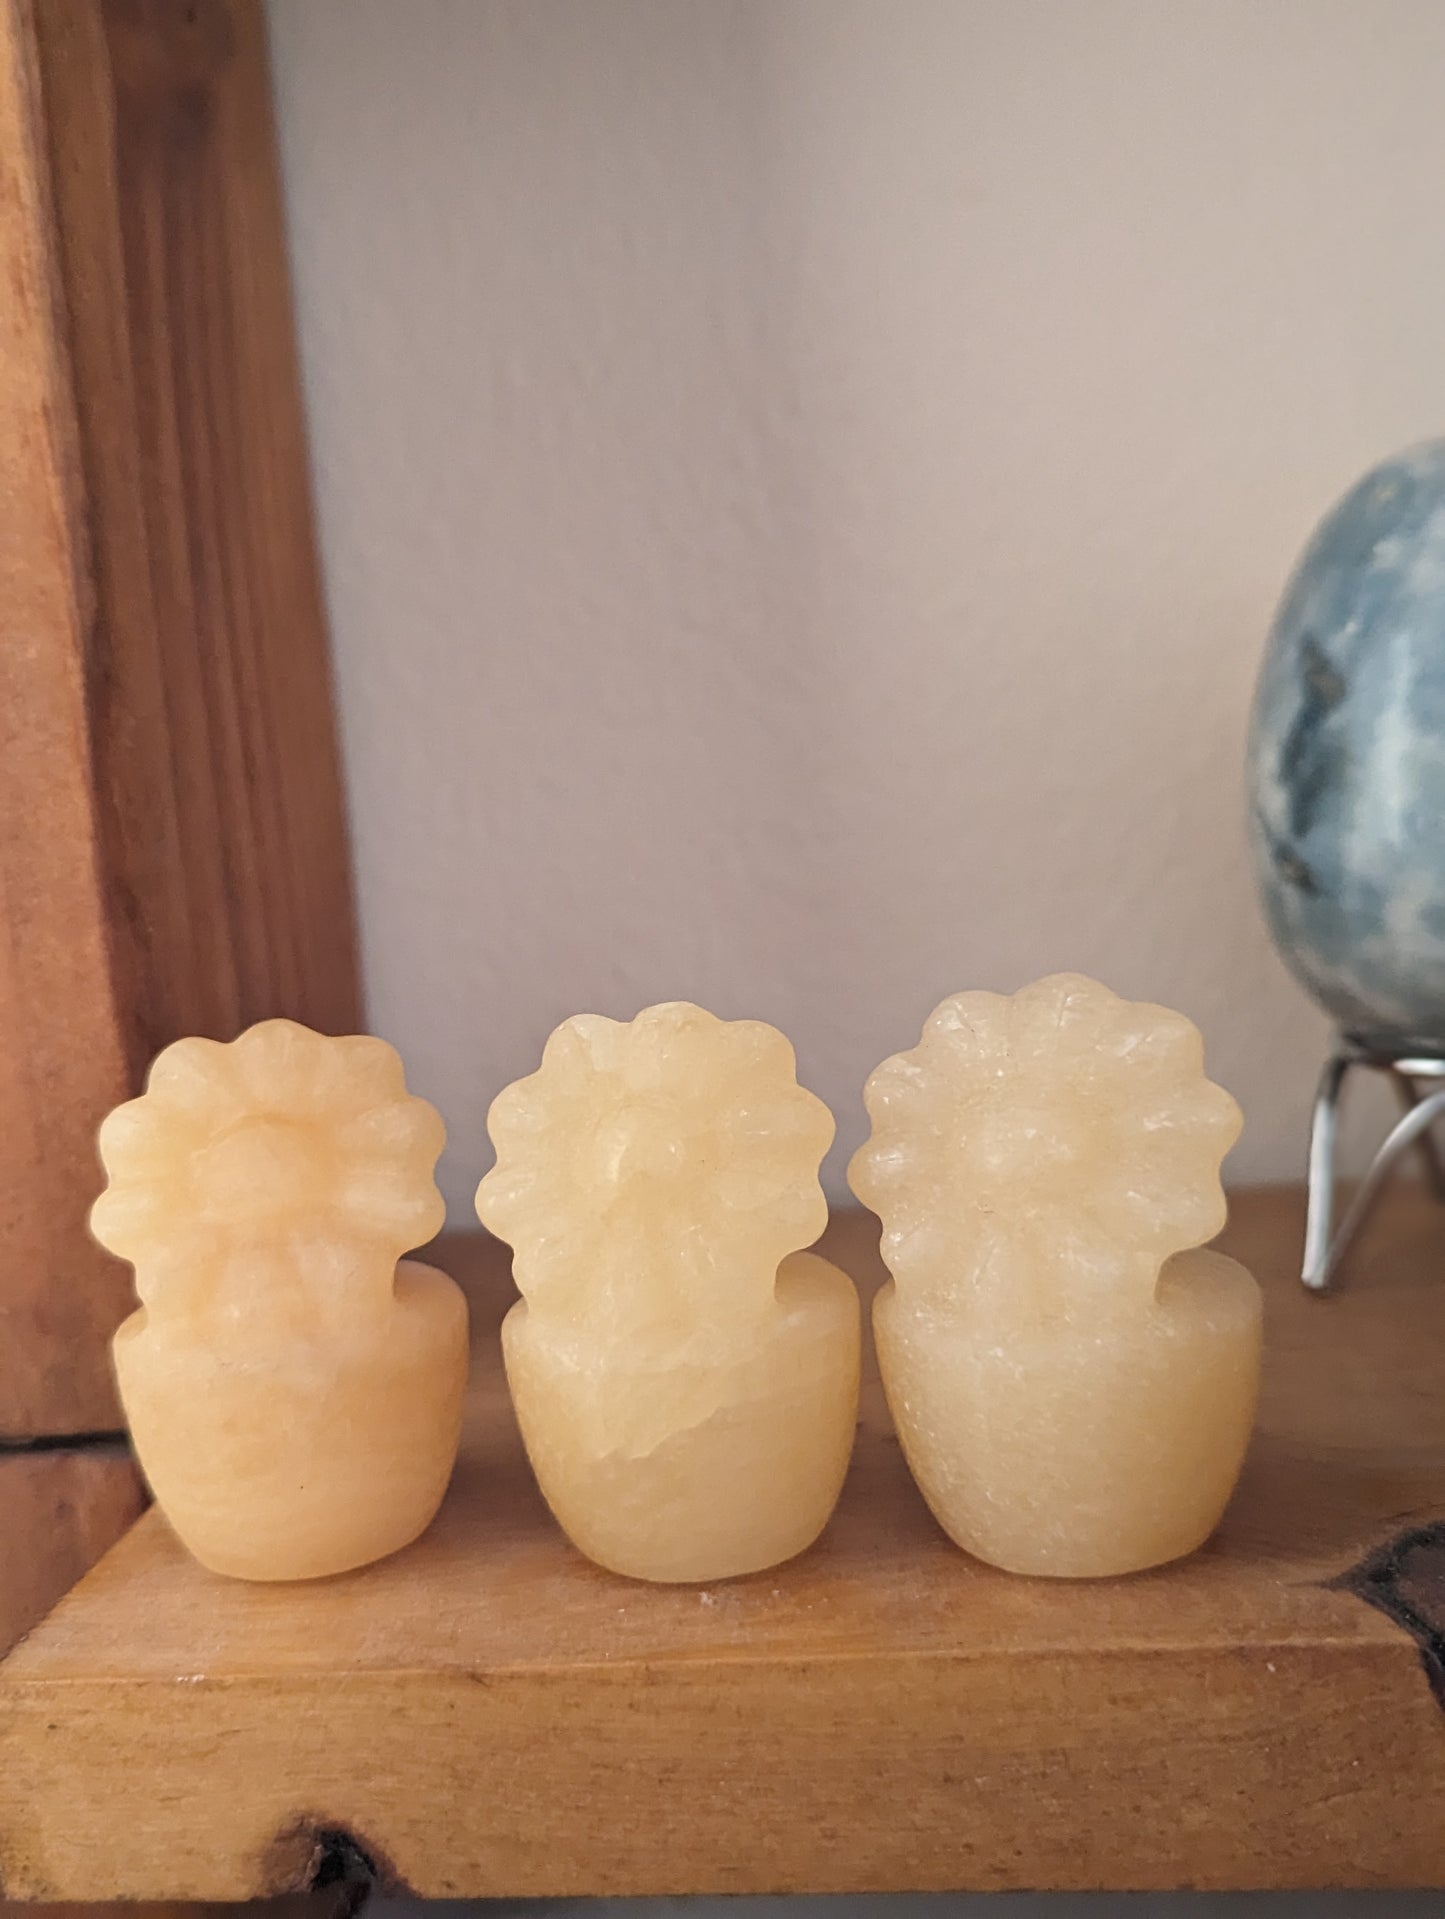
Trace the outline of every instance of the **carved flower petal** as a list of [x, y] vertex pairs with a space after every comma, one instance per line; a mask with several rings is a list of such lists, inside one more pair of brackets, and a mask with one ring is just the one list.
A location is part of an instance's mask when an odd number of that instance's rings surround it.
[[929, 1293], [948, 1295], [965, 1272], [969, 1246], [960, 1240], [956, 1224], [943, 1215], [911, 1208], [885, 1214], [880, 1248], [887, 1266], [897, 1283], [916, 1288], [919, 1296]]
[[[810, 1184], [814, 1194], [821, 1191], [817, 1180], [800, 1180], [794, 1167], [779, 1160], [775, 1153], [722, 1155], [709, 1183], [711, 1200], [724, 1216], [763, 1212], [776, 1217], [786, 1211], [791, 1218], [794, 1198], [801, 1188], [806, 1198]], [[822, 1220], [826, 1224], [826, 1205]]]
[[163, 1232], [154, 1236], [143, 1248], [143, 1257], [136, 1260], [136, 1292], [145, 1308], [169, 1311], [209, 1307], [211, 1279], [215, 1269], [217, 1248], [214, 1238], [185, 1218], [180, 1219], [168, 1214]]
[[199, 1037], [189, 1037], [174, 1042], [157, 1055], [148, 1072], [145, 1097], [165, 1109], [198, 1121], [225, 1122], [242, 1098], [230, 1045]]
[[1021, 1061], [1051, 1060], [1055, 1063], [1097, 1050], [1101, 1033], [1107, 1031], [1122, 1002], [1109, 989], [1083, 975], [1063, 973], [1051, 976], [1023, 988], [1012, 1000], [1011, 1034], [1016, 1058]]
[[720, 1064], [722, 1073], [728, 1077], [744, 1079], [753, 1084], [765, 1076], [784, 1085], [792, 1085], [796, 1079], [797, 1067], [795, 1049], [781, 1031], [765, 1022], [753, 1020], [722, 1021], [705, 1014], [708, 1025], [696, 1029], [703, 1047], [711, 1047], [720, 1028], [725, 1035], [726, 1043]]
[[874, 1135], [853, 1153], [848, 1163], [846, 1177], [850, 1189], [863, 1205], [880, 1214], [894, 1215], [895, 1196], [902, 1205], [912, 1196], [912, 1179], [918, 1156], [911, 1149], [908, 1140], [890, 1132], [882, 1136], [877, 1130]]
[[505, 1152], [514, 1141], [523, 1150], [532, 1150], [562, 1113], [570, 1108], [573, 1102], [555, 1098], [548, 1071], [544, 1069], [508, 1085], [492, 1101], [488, 1111], [487, 1130], [499, 1153]]
[[1201, 1245], [1224, 1228], [1228, 1206], [1220, 1182], [1198, 1179], [1197, 1159], [1188, 1166], [1165, 1164], [1154, 1167], [1137, 1166], [1129, 1183], [1100, 1193], [1099, 1214], [1109, 1221], [1121, 1238], [1143, 1237], [1147, 1241], [1156, 1269], [1168, 1255]]
[[177, 1126], [172, 1114], [145, 1096], [113, 1108], [102, 1123], [96, 1140], [101, 1160], [111, 1182], [163, 1176], [167, 1168], [185, 1145], [185, 1128]]
[[1192, 1085], [1175, 1089], [1170, 1097], [1152, 1103], [1141, 1116], [1141, 1123], [1147, 1132], [1188, 1139], [1198, 1150], [1215, 1151], [1222, 1157], [1238, 1140], [1244, 1124], [1244, 1114], [1233, 1096], [1217, 1084], [1201, 1078]]
[[1204, 1073], [1203, 1036], [1189, 1018], [1168, 1008], [1145, 1003], [1132, 1004], [1120, 1002], [1124, 1016], [1116, 1024], [1113, 1047], [1118, 1059], [1137, 1077], [1165, 1080], [1172, 1086], [1180, 1080]]
[[90, 1212], [90, 1230], [100, 1244], [119, 1257], [137, 1263], [145, 1257], [149, 1248], [165, 1237], [167, 1226], [174, 1213], [171, 1195], [163, 1183], [130, 1179], [125, 1184], [109, 1186], [95, 1201]]
[[428, 1102], [414, 1095], [403, 1099], [392, 1099], [356, 1114], [338, 1124], [337, 1138], [349, 1156], [358, 1160], [402, 1161], [429, 1174], [446, 1146], [446, 1129], [437, 1110]]
[[568, 1187], [537, 1160], [500, 1160], [481, 1180], [475, 1196], [476, 1211], [482, 1224], [495, 1235], [512, 1242], [513, 1233], [526, 1220], [551, 1210], [560, 1212], [565, 1204]]
[[350, 1113], [360, 1108], [408, 1100], [403, 1062], [393, 1045], [373, 1035], [359, 1034], [324, 1040], [326, 1064], [326, 1083], [331, 1100], [339, 1110]]
[[616, 1071], [621, 1065], [622, 1037], [625, 1031], [623, 1024], [601, 1015], [574, 1015], [562, 1022], [549, 1036], [544, 1046], [541, 1070], [530, 1079], [553, 1078], [560, 1073], [570, 1080], [581, 1071]]
[[[984, 990], [971, 990], [950, 996], [938, 1005], [926, 1021], [917, 1054], [926, 1056], [939, 1047], [950, 1055], [982, 1063], [1009, 1057], [1012, 1022], [1009, 997]], [[906, 1054], [895, 1056], [895, 1060], [912, 1057]]]
[[393, 1250], [397, 1256], [425, 1243], [439, 1231], [445, 1220], [445, 1202], [429, 1177], [420, 1177], [409, 1168], [377, 1168], [358, 1170], [349, 1177], [337, 1198], [336, 1208], [351, 1233], [375, 1240]]
[[293, 1108], [299, 1100], [309, 1094], [324, 1071], [329, 1040], [296, 1022], [278, 1018], [258, 1022], [239, 1036], [232, 1046], [237, 1073], [254, 1107], [266, 1110], [281, 1104]]
[[865, 1105], [876, 1130], [886, 1130], [913, 1111], [919, 1094], [930, 1082], [930, 1067], [921, 1047], [891, 1057], [876, 1067], [867, 1080], [864, 1092]]
[[719, 1115], [719, 1132], [726, 1141], [729, 1155], [762, 1155], [777, 1163], [784, 1158], [795, 1178], [797, 1166], [811, 1160], [815, 1167], [831, 1146], [837, 1127], [827, 1104], [796, 1085], [782, 1094], [772, 1093], [749, 1100], [731, 1111], [725, 1110]]
[[768, 1247], [768, 1256], [775, 1269], [788, 1254], [812, 1244], [824, 1231], [828, 1222], [828, 1202], [814, 1171], [811, 1179], [794, 1181], [760, 1212], [759, 1229]]

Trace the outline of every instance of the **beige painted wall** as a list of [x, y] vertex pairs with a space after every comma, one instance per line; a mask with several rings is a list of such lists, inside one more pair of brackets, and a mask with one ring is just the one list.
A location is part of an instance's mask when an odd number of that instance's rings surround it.
[[272, 0], [273, 36], [305, 373], [344, 718], [372, 1015], [451, 1124], [447, 1191], [460, 1212], [483, 1163], [485, 1105], [564, 1014], [682, 995], [782, 1024], [851, 1145], [861, 1133], [860, 1081], [946, 991], [1077, 966], [1191, 1012], [1249, 1116], [1239, 1175], [1293, 1174], [1324, 1030], [1266, 948], [1246, 870], [1239, 768], [1251, 675], [1275, 597], [1312, 520], [1372, 457], [1445, 426], [1445, 8], [1435, 0]]

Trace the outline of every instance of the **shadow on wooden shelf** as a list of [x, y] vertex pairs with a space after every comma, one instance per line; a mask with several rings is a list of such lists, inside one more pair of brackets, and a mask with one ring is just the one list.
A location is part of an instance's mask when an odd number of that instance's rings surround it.
[[[820, 1545], [784, 1569], [706, 1589], [633, 1586], [588, 1566], [558, 1536], [527, 1472], [502, 1386], [494, 1333], [511, 1291], [501, 1250], [478, 1238], [444, 1241], [434, 1256], [464, 1279], [473, 1300], [479, 1354], [462, 1462], [438, 1523], [414, 1548], [365, 1572], [305, 1587], [248, 1587], [205, 1575], [149, 1514], [0, 1670], [0, 1871], [10, 1892], [30, 1897], [237, 1898], [299, 1890], [323, 1829], [347, 1833], [387, 1882], [428, 1896], [1008, 1888], [1424, 1886], [1445, 1884], [1445, 1716], [1426, 1673], [1445, 1633], [1445, 1215], [1405, 1187], [1384, 1206], [1338, 1297], [1320, 1302], [1297, 1285], [1300, 1201], [1292, 1191], [1240, 1195], [1225, 1243], [1266, 1281], [1269, 1354], [1258, 1435], [1239, 1493], [1216, 1540], [1189, 1561], [1123, 1581], [1070, 1584], [1017, 1580], [970, 1561], [942, 1539], [911, 1483], [870, 1380], [854, 1466], [837, 1515]], [[878, 1276], [875, 1223], [854, 1213], [830, 1227], [831, 1251], [870, 1288]]]

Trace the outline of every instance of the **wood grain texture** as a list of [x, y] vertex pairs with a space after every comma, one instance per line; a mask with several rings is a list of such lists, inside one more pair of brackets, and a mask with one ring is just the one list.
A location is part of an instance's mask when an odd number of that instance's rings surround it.
[[[392, 1882], [431, 1896], [967, 1888], [1432, 1886], [1445, 1883], [1445, 1717], [1412, 1632], [1343, 1581], [1374, 1552], [1445, 1521], [1445, 1216], [1408, 1188], [1390, 1196], [1339, 1297], [1320, 1302], [1296, 1283], [1301, 1207], [1292, 1193], [1241, 1196], [1226, 1240], [1268, 1287], [1268, 1358], [1260, 1429], [1239, 1494], [1217, 1539], [1193, 1560], [1123, 1581], [1068, 1584], [1014, 1579], [972, 1562], [942, 1539], [906, 1474], [874, 1381], [867, 1388], [854, 1467], [836, 1518], [817, 1547], [787, 1568], [703, 1590], [642, 1588], [589, 1567], [559, 1537], [529, 1479], [499, 1377], [495, 1329], [510, 1292], [497, 1248], [463, 1241], [444, 1255], [472, 1283], [479, 1348], [467, 1437], [452, 1493], [431, 1533], [391, 1562], [307, 1588], [248, 1587], [211, 1578], [184, 1557], [157, 1514], [146, 1518], [0, 1669], [0, 1869], [10, 1890], [33, 1896], [241, 1897], [303, 1884], [319, 1831], [345, 1831]], [[854, 1214], [834, 1222], [832, 1251], [869, 1283], [877, 1276], [874, 1223]]]
[[0, 0], [0, 513], [0, 1107], [0, 1438], [93, 1430], [117, 1424], [106, 1340], [129, 1300], [127, 1275], [89, 1242], [83, 1218], [98, 1183], [92, 1132], [162, 1043], [184, 1032], [228, 1037], [257, 1017], [285, 1012], [327, 1031], [361, 1024], [344, 818], [292, 336], [260, 5], [244, 0]]
[[[9, 1649], [137, 1518], [147, 1502], [139, 1473], [125, 1444], [114, 1439], [87, 1445], [0, 1454], [0, 1651]], [[0, 1919], [221, 1919], [236, 1908], [222, 1907], [213, 1915], [194, 1905], [144, 1903], [112, 1907], [85, 1902], [36, 1907], [0, 1898]], [[346, 1919], [357, 1900], [339, 1887], [333, 1891], [253, 1903], [245, 1919]]]
[[97, 890], [99, 855], [86, 714], [85, 638], [92, 616], [67, 353], [62, 333], [33, 49], [24, 12], [11, 0], [0, 3], [0, 254], [5, 274], [0, 309], [0, 899], [0, 1276], [0, 1438], [118, 1425], [103, 1340], [129, 1295], [123, 1272], [89, 1243], [83, 1227], [82, 1185], [94, 1181], [93, 1123], [127, 1085], [125, 1042], [117, 1022], [105, 925]]
[[0, 1919], [352, 1919], [362, 1903], [354, 1891], [335, 1890], [249, 1902], [240, 1906], [223, 1903], [213, 1907], [186, 1902], [139, 1902], [100, 1906], [90, 1902], [33, 1903], [0, 1899]]
[[0, 1650], [6, 1650], [36, 1623], [138, 1517], [147, 1503], [140, 1477], [127, 1448], [118, 1440], [88, 1446], [0, 1454]]

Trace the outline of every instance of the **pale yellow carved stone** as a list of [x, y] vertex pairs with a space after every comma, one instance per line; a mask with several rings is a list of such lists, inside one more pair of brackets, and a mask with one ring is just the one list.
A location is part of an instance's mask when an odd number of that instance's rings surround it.
[[1125, 1573], [1181, 1556], [1199, 1546], [1217, 1524], [1242, 1464], [1257, 1397], [1261, 1325], [1260, 1289], [1240, 1265], [1199, 1247], [1225, 1223], [1219, 1164], [1242, 1126], [1236, 1102], [1204, 1076], [1202, 1038], [1189, 1020], [1162, 1007], [1125, 1001], [1083, 976], [1059, 975], [1007, 996], [971, 991], [945, 1000], [926, 1023], [919, 1046], [880, 1064], [865, 1089], [873, 1133], [849, 1166], [853, 1191], [883, 1218], [883, 1254], [893, 1278], [875, 1302], [874, 1326], [885, 1389], [911, 1469], [940, 1524], [968, 1552], [1014, 1572], [1078, 1577]]
[[145, 1093], [108, 1116], [98, 1142], [110, 1182], [91, 1213], [96, 1238], [134, 1265], [141, 1307], [116, 1333], [114, 1354], [121, 1395], [139, 1459], [161, 1508], [186, 1547], [211, 1570], [253, 1580], [300, 1579], [345, 1571], [404, 1547], [430, 1523], [449, 1480], [458, 1444], [468, 1359], [466, 1300], [446, 1275], [400, 1256], [440, 1228], [444, 1209], [431, 1174], [446, 1135], [434, 1108], [407, 1093], [401, 1063], [391, 1046], [368, 1036], [326, 1038], [288, 1020], [269, 1020], [227, 1045], [193, 1037], [168, 1046], [152, 1064]]
[[488, 1117], [498, 1162], [477, 1190], [481, 1221], [513, 1246], [520, 1301], [503, 1324], [504, 1357], [517, 1416], [542, 1492], [569, 1538], [599, 1564], [642, 1580], [706, 1582], [762, 1569], [797, 1554], [817, 1537], [835, 1505], [852, 1447], [858, 1386], [859, 1310], [852, 1282], [822, 1259], [801, 1253], [827, 1222], [817, 1169], [834, 1131], [827, 1107], [797, 1085], [792, 1047], [776, 1029], [755, 1021], [724, 1022], [686, 1002], [652, 1006], [628, 1024], [586, 1014], [566, 1021], [548, 1040], [540, 1070], [499, 1094]]

